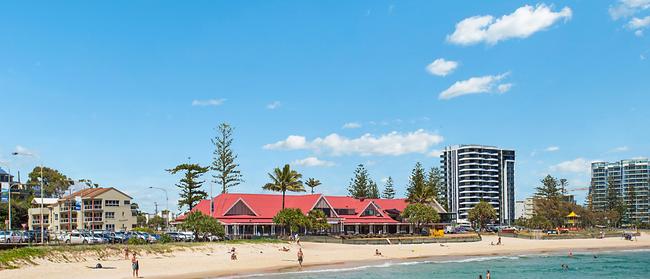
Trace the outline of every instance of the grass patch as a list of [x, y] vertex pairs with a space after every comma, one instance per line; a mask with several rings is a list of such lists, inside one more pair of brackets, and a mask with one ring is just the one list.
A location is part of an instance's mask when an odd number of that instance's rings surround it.
[[32, 258], [36, 258], [45, 256], [45, 251], [40, 247], [26, 247], [24, 248], [16, 248], [5, 250], [0, 251], [0, 268], [9, 269], [18, 268], [14, 263], [21, 261], [31, 261]]
[[124, 248], [128, 247], [130, 253], [135, 252], [138, 254], [166, 254], [171, 253], [176, 250], [195, 249], [210, 244], [252, 244], [275, 243], [284, 243], [286, 241], [270, 238], [231, 240], [219, 242], [180, 242], [130, 245], [122, 244], [71, 245], [43, 246], [32, 246], [16, 248], [4, 250], [0, 250], [0, 269], [14, 269], [26, 264], [35, 264], [34, 259], [46, 259], [53, 262], [67, 262], [82, 261], [89, 257], [102, 259], [112, 257], [123, 257]]

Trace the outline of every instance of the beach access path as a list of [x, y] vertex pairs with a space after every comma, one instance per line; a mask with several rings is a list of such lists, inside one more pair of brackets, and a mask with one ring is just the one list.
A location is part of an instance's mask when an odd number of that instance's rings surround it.
[[[449, 258], [550, 253], [562, 253], [592, 251], [646, 249], [650, 249], [650, 236], [643, 234], [634, 241], [627, 241], [620, 238], [553, 240], [533, 240], [509, 238], [502, 238], [503, 245], [490, 245], [497, 242], [497, 236], [484, 236], [482, 241], [478, 242], [439, 244], [366, 245], [331, 244], [327, 243], [301, 243], [304, 254], [304, 268], [308, 269], [367, 264], [373, 261], [412, 260], [427, 258], [442, 260]], [[296, 254], [299, 247], [295, 244], [270, 243], [258, 244], [228, 244], [212, 243], [192, 249], [188, 249], [160, 255], [152, 254], [139, 255], [141, 278], [206, 278], [231, 275], [256, 273], [294, 271], [299, 271]], [[0, 271], [0, 279], [27, 278], [69, 279], [74, 278], [97, 278], [102, 279], [131, 278], [131, 263], [119, 254], [100, 260], [89, 255], [84, 262], [59, 263], [41, 259], [35, 259], [36, 264], [17, 269]], [[238, 259], [234, 261], [230, 259], [229, 249], [236, 247]], [[98, 262], [111, 269], [90, 269]], [[379, 249], [383, 256], [375, 256], [375, 249]], [[279, 251], [284, 246], [291, 249], [287, 252]]]

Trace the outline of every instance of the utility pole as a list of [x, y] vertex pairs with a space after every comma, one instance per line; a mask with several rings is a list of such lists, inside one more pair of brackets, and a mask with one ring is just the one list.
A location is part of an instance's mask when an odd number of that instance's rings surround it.
[[157, 216], [158, 212], [158, 206], [157, 202], [154, 202], [155, 210], [155, 214], [153, 215]]

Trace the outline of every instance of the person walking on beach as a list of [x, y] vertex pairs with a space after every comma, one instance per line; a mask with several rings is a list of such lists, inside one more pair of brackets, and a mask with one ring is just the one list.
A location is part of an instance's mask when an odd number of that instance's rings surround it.
[[133, 252], [131, 260], [132, 266], [133, 277], [139, 278], [139, 262], [136, 257], [136, 253], [134, 252]]
[[300, 247], [298, 253], [297, 251], [297, 256], [300, 267], [302, 268], [303, 257], [303, 255], [304, 257], [303, 252], [301, 248]]
[[127, 260], [129, 259], [129, 251], [128, 247], [125, 247], [124, 252], [124, 259]]

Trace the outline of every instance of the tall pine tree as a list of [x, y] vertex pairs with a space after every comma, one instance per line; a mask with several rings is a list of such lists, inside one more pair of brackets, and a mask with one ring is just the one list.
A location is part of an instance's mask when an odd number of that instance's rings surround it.
[[370, 181], [368, 188], [368, 194], [369, 192], [368, 198], [375, 199], [381, 198], [380, 197], [380, 195], [378, 187], [376, 183], [371, 178]]
[[607, 196], [606, 196], [609, 219], [614, 222], [614, 226], [618, 226], [622, 220], [625, 215], [626, 209], [625, 203], [622, 197], [620, 192], [617, 188], [618, 186], [613, 177], [609, 175], [607, 182]]
[[384, 188], [384, 190], [382, 194], [382, 198], [387, 199], [394, 199], [396, 193], [394, 188], [393, 181], [392, 177], [389, 176], [386, 181]]
[[409, 183], [407, 187], [407, 201], [413, 203], [430, 203], [435, 197], [433, 190], [427, 182], [425, 171], [420, 162], [417, 162], [413, 170], [409, 179]]
[[351, 180], [350, 184], [348, 188], [349, 196], [359, 199], [369, 197], [370, 193], [369, 188], [371, 181], [367, 170], [363, 164], [359, 164], [354, 172], [354, 176]]
[[172, 169], [166, 170], [172, 174], [180, 172], [184, 172], [184, 177], [180, 179], [179, 183], [175, 185], [180, 189], [178, 204], [180, 210], [186, 205], [191, 211], [198, 202], [207, 197], [207, 193], [201, 189], [204, 182], [198, 179], [204, 174], [209, 171], [209, 167], [203, 167], [197, 164], [184, 163], [186, 164], [181, 164]]
[[427, 179], [426, 181], [427, 185], [431, 190], [436, 200], [443, 208], [447, 209], [447, 202], [444, 189], [444, 184], [441, 173], [440, 169], [436, 168], [437, 167], [432, 167], [427, 174]]
[[233, 127], [226, 123], [221, 123], [218, 127], [218, 134], [212, 141], [215, 147], [213, 154], [213, 160], [211, 168], [215, 173], [213, 174], [214, 182], [222, 186], [222, 193], [227, 193], [229, 188], [239, 185], [243, 181], [243, 177], [238, 169], [239, 165], [240, 164], [234, 163], [238, 156], [233, 153], [231, 146], [233, 141], [232, 135], [233, 131]]

